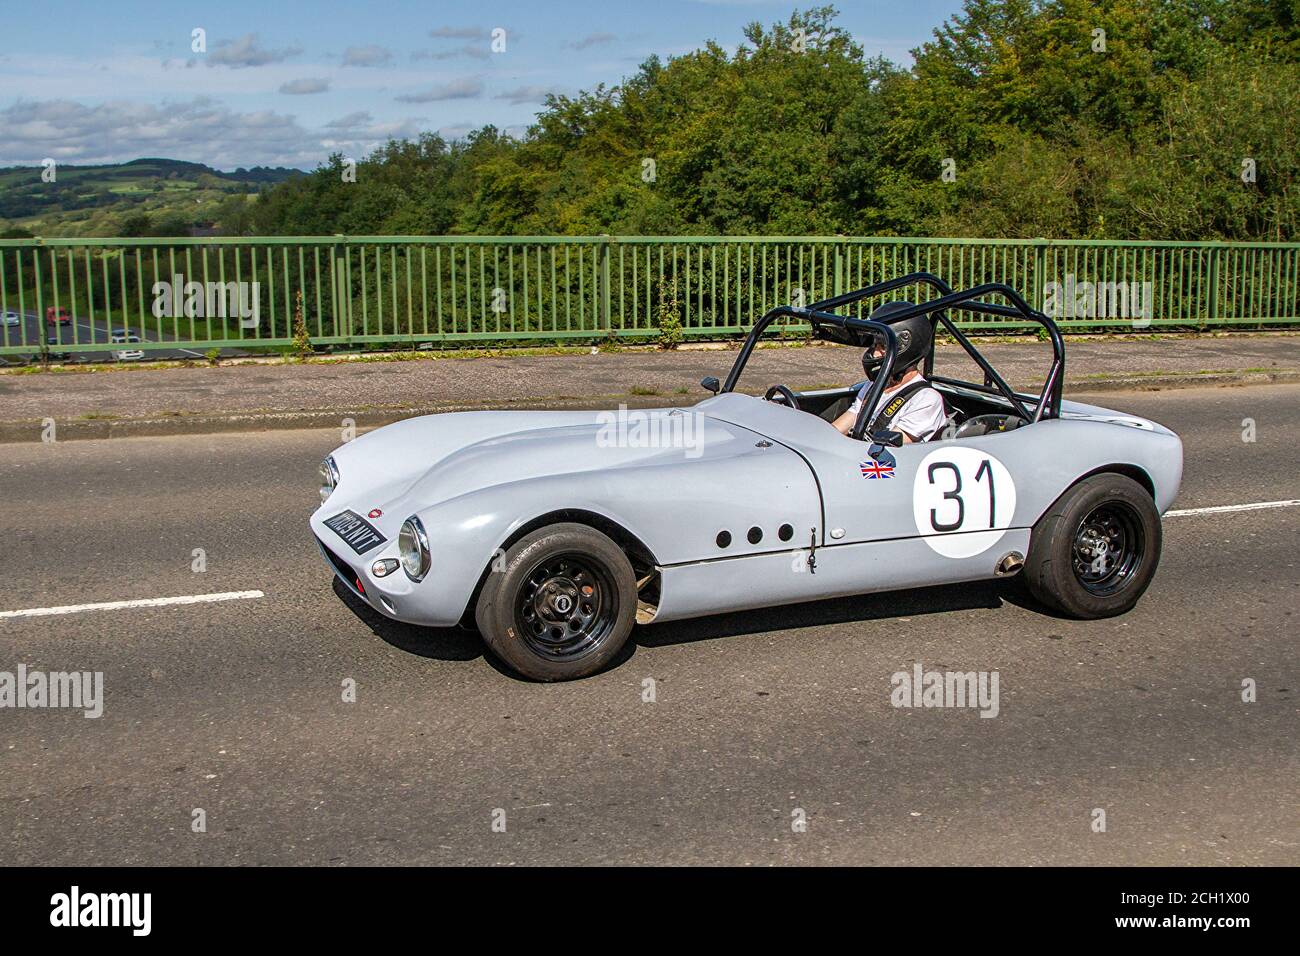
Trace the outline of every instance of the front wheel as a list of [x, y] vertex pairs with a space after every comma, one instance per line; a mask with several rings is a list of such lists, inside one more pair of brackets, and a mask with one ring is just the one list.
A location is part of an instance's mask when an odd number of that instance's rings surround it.
[[624, 645], [632, 629], [636, 611], [636, 581], [630, 562], [617, 544], [602, 532], [581, 524], [562, 523], [542, 528], [522, 538], [506, 552], [503, 568], [491, 571], [476, 604], [475, 617], [481, 633], [492, 653], [525, 677], [543, 681], [569, 680], [587, 676], [608, 664]]
[[1149, 493], [1131, 478], [1108, 472], [1085, 479], [1064, 493], [1034, 527], [1023, 574], [1030, 591], [1039, 601], [1078, 619], [1095, 619], [1123, 614], [1134, 606], [1152, 580], [1161, 554], [1162, 532], [1159, 514]]

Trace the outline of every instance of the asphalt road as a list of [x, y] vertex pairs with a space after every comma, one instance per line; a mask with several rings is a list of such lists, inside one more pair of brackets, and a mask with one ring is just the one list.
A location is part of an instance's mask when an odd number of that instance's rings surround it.
[[[1300, 864], [1296, 675], [1298, 508], [1166, 518], [1165, 556], [1153, 587], [1130, 615], [1082, 624], [1042, 614], [1005, 586], [976, 585], [872, 596], [643, 628], [621, 664], [589, 680], [561, 685], [525, 684], [490, 663], [473, 633], [425, 631], [384, 621], [341, 596], [312, 546], [305, 522], [316, 498], [314, 465], [339, 439], [330, 431], [7, 445], [0, 457], [0, 527], [5, 535], [0, 610], [260, 588], [263, 599], [0, 620], [0, 669], [103, 671], [104, 715], [94, 721], [69, 710], [0, 710], [0, 861], [12, 864], [360, 864], [413, 863]], [[1105, 395], [1102, 403], [1162, 420], [1183, 434], [1188, 461], [1179, 509], [1300, 498], [1300, 386]], [[919, 663], [934, 669], [999, 671], [1001, 712], [893, 709], [889, 676]], [[1257, 682], [1257, 702], [1241, 701], [1244, 678]], [[206, 832], [192, 832], [194, 809], [206, 811]], [[1243, 418], [1255, 420], [1255, 442], [1242, 441]], [[195, 548], [205, 550], [207, 571], [191, 570]], [[656, 681], [656, 702], [643, 702], [644, 679]], [[1093, 832], [1094, 810], [1106, 811], [1106, 832]], [[346, 679], [356, 681], [356, 702], [341, 699]], [[795, 810], [806, 814], [806, 833], [791, 829]], [[505, 833], [492, 829], [496, 809], [505, 810]]]

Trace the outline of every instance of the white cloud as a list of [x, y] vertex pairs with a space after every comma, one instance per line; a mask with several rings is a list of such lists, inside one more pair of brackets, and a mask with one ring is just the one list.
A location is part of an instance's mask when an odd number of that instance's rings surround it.
[[487, 59], [490, 54], [488, 49], [484, 46], [477, 46], [469, 44], [450, 50], [432, 51], [424, 50], [416, 51], [411, 54], [412, 60], [422, 60], [426, 59], [439, 61], [467, 57], [479, 59]]
[[489, 35], [488, 31], [482, 27], [478, 26], [455, 27], [447, 26], [440, 26], [429, 31], [429, 36], [436, 39], [487, 39]]
[[344, 52], [342, 66], [374, 67], [384, 65], [392, 61], [392, 52], [386, 48], [375, 44], [349, 47]]
[[412, 89], [431, 82], [455, 79], [457, 75], [449, 71], [432, 71], [427, 68], [343, 69], [338, 66], [339, 53], [332, 54], [329, 61], [272, 64], [256, 69], [187, 69], [198, 61], [177, 59], [162, 60], [146, 55], [110, 54], [99, 60], [66, 54], [11, 53], [0, 61], [0, 106], [19, 98], [45, 100], [66, 98], [86, 102], [109, 96], [115, 99], [136, 98], [156, 103], [163, 90], [170, 97], [209, 96], [226, 100], [237, 96], [247, 103], [265, 99], [282, 85], [307, 77], [329, 78], [329, 97], [305, 99], [299, 102], [315, 104], [347, 94], [375, 96], [389, 89]]
[[148, 156], [189, 159], [220, 167], [255, 164], [297, 165], [315, 157], [320, 152], [314, 139], [293, 117], [267, 110], [237, 113], [208, 98], [199, 97], [187, 102], [157, 105], [122, 102], [111, 102], [90, 106], [68, 100], [20, 101], [0, 112], [0, 124], [7, 132], [0, 146], [17, 163], [48, 155], [65, 162], [96, 163]]
[[398, 102], [415, 103], [423, 103], [476, 98], [482, 95], [484, 87], [483, 81], [476, 79], [461, 79], [435, 85], [421, 92], [397, 96]]
[[326, 123], [325, 128], [333, 130], [341, 129], [352, 130], [364, 126], [373, 122], [372, 114], [368, 111], [357, 111]]
[[330, 80], [322, 78], [301, 78], [286, 82], [279, 87], [279, 93], [293, 95], [305, 95], [322, 93], [328, 91]]
[[325, 153], [341, 151], [353, 156], [361, 156], [367, 154], [390, 139], [414, 139], [429, 127], [419, 118], [390, 121], [376, 121], [368, 111], [357, 111], [330, 121], [322, 130], [321, 146]]
[[213, 50], [206, 55], [207, 66], [227, 66], [233, 68], [242, 68], [260, 66], [281, 62], [302, 52], [300, 47], [291, 47], [280, 49], [265, 49], [260, 46], [257, 33], [248, 33], [234, 40], [219, 40]]
[[312, 168], [336, 150], [360, 157], [390, 138], [413, 138], [429, 126], [419, 117], [377, 122], [368, 111], [356, 111], [315, 129], [304, 128], [295, 117], [270, 110], [238, 112], [203, 96], [188, 101], [156, 105], [117, 101], [91, 106], [68, 100], [20, 101], [0, 111], [0, 127], [7, 133], [0, 143], [0, 165], [34, 165], [47, 156], [64, 163], [110, 163], [151, 156], [190, 160], [223, 169], [255, 165], [290, 166]]
[[[440, 61], [466, 57], [485, 59], [491, 55], [487, 42], [491, 37], [491, 31], [479, 25], [454, 27], [443, 25], [430, 30], [428, 35], [435, 40], [459, 40], [474, 41], [449, 49], [414, 51], [410, 57], [414, 60], [431, 60]], [[513, 39], [518, 39], [516, 34]]]
[[618, 38], [614, 34], [606, 32], [599, 32], [590, 34], [567, 45], [570, 48], [577, 50], [583, 50], [593, 46], [610, 44]]
[[514, 105], [529, 103], [542, 103], [548, 93], [552, 92], [551, 88], [538, 85], [523, 86], [496, 94], [493, 99], [505, 100]]

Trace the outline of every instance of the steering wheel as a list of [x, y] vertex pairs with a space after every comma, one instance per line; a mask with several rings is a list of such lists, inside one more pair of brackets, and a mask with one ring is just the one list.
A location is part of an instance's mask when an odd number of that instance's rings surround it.
[[800, 410], [798, 400], [794, 392], [786, 386], [782, 384], [776, 384], [769, 387], [764, 397], [764, 401], [773, 401], [774, 396], [780, 395], [783, 403], [795, 410]]

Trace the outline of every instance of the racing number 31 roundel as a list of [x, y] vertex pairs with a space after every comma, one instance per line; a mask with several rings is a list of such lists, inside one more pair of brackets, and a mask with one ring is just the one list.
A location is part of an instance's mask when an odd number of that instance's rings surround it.
[[1016, 489], [1010, 473], [1000, 461], [987, 453], [971, 447], [950, 446], [935, 449], [923, 459], [916, 473], [913, 492], [914, 518], [918, 531], [934, 551], [949, 558], [973, 557], [992, 547], [1011, 525], [1016, 503]]

